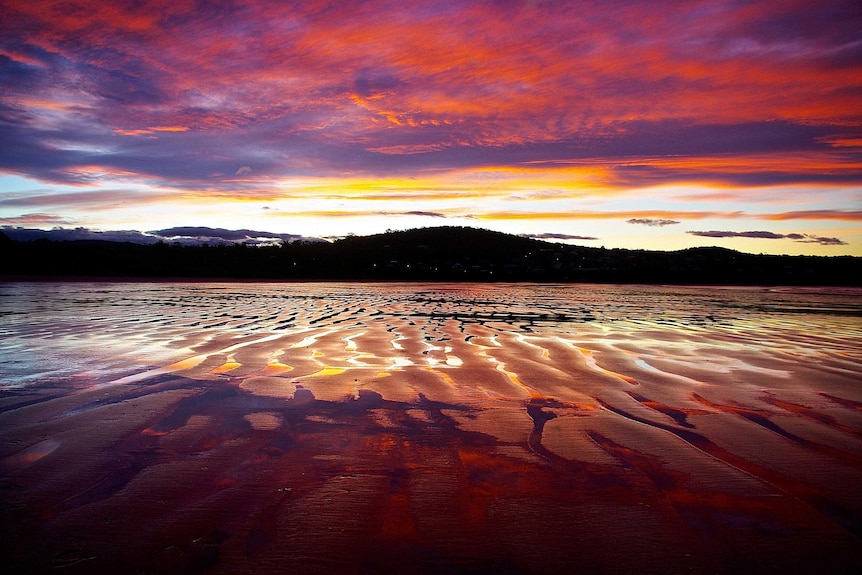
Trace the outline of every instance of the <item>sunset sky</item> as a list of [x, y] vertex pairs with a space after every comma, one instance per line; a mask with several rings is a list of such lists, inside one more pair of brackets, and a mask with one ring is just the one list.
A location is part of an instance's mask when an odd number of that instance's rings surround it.
[[0, 0], [0, 227], [150, 231], [189, 226], [328, 237], [439, 225], [466, 225], [590, 246], [662, 249], [717, 245], [754, 253], [862, 255], [862, 5], [857, 1], [786, 0], [756, 2], [660, 1], [305, 1], [112, 0], [102, 1]]

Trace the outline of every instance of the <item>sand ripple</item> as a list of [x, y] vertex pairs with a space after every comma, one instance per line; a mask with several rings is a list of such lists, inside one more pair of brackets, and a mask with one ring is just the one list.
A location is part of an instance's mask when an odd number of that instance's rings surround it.
[[[862, 305], [855, 291], [578, 286], [373, 284], [8, 284], [0, 292], [3, 309], [17, 309], [1, 329], [5, 372], [0, 387], [0, 472], [27, 490], [20, 504], [55, 509], [34, 533], [52, 535], [98, 511], [121, 524], [109, 540], [132, 548], [133, 520], [149, 513], [142, 500], [180, 510], [160, 519], [162, 532], [143, 547], [160, 558], [154, 568], [182, 569], [216, 548], [224, 564], [265, 570], [270, 561], [343, 569], [353, 541], [369, 547], [358, 551], [373, 571], [390, 564], [379, 556], [412, 549], [408, 562], [431, 553], [446, 565], [502, 566], [551, 573], [578, 565], [663, 572], [715, 571], [731, 563], [742, 569], [807, 565], [845, 568], [862, 533]], [[113, 547], [86, 551], [110, 565], [130, 559]], [[646, 523], [655, 529], [648, 545], [628, 535]], [[197, 528], [204, 544], [179, 541]], [[600, 548], [628, 550], [620, 557], [594, 551]], [[501, 559], [498, 541], [516, 550]], [[179, 477], [194, 493], [170, 484]], [[15, 506], [4, 519], [21, 519]], [[165, 553], [172, 544], [183, 556]]]

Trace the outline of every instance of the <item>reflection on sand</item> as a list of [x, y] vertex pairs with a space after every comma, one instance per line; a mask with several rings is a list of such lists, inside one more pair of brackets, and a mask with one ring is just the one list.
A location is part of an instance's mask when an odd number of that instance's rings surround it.
[[5, 567], [32, 571], [57, 567], [88, 572], [132, 567], [143, 572], [567, 572], [783, 572], [852, 570], [862, 530], [862, 305], [855, 291], [785, 291], [587, 286], [418, 285], [14, 284], [3, 287], [4, 307], [14, 304], [22, 313], [5, 326], [1, 352], [15, 355], [0, 395], [0, 487], [8, 504], [2, 514], [3, 538]]

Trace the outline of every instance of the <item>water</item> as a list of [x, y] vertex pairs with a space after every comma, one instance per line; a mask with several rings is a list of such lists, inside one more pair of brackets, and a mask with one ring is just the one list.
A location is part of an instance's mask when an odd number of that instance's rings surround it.
[[136, 568], [143, 571], [180, 572], [206, 565], [215, 572], [385, 572], [449, 570], [549, 573], [579, 570], [648, 573], [853, 571], [862, 527], [862, 290], [513, 284], [166, 283], [0, 283], [0, 493], [14, 503], [0, 511], [0, 524], [29, 526], [0, 535], [10, 567], [91, 569]]
[[700, 346], [711, 343], [766, 350], [780, 348], [807, 355], [827, 354], [836, 357], [856, 357], [862, 330], [862, 291], [844, 288], [719, 288], [583, 285], [467, 284], [343, 284], [14, 283], [0, 285], [0, 389], [67, 381], [79, 386], [100, 383], [186, 358], [200, 341], [268, 334], [309, 332], [330, 326], [346, 329], [367, 324], [406, 321], [433, 324], [448, 320], [532, 336], [561, 337], [574, 343], [640, 341], [647, 347], [670, 339]]

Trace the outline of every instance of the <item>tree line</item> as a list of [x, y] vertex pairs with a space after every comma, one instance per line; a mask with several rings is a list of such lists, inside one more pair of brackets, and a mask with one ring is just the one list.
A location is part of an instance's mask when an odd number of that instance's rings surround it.
[[722, 248], [692, 248], [675, 251], [611, 249], [557, 244], [475, 228], [441, 227], [392, 232], [368, 236], [351, 236], [332, 242], [295, 242], [269, 246], [251, 246], [240, 243], [220, 245], [141, 244], [100, 241], [47, 241], [15, 242], [0, 232], [0, 251], [3, 263], [0, 273], [4, 278], [211, 278], [265, 280], [376, 281], [484, 281], [658, 283], [737, 285], [819, 285], [862, 286], [862, 257], [781, 256], [748, 254]]

